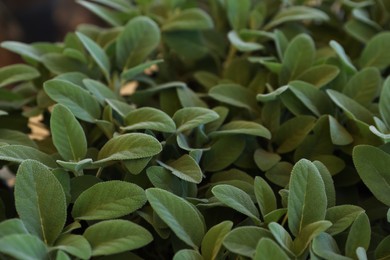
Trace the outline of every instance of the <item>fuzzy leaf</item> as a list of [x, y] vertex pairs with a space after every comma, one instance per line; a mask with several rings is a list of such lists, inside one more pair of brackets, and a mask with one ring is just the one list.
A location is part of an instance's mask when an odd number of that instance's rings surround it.
[[48, 167], [54, 168], [58, 166], [56, 164], [55, 162], [51, 156], [36, 149], [28, 146], [18, 145], [2, 145], [4, 146], [0, 146], [0, 160], [8, 161], [12, 162], [21, 163], [29, 159], [38, 161], [42, 163]]
[[382, 32], [373, 37], [367, 44], [362, 53], [360, 60], [360, 64], [364, 67], [376, 67], [379, 69], [384, 69], [390, 65], [390, 55], [387, 49], [388, 44], [389, 46], [390, 40], [390, 32]]
[[203, 30], [212, 29], [214, 25], [212, 20], [210, 16], [206, 12], [201, 9], [195, 8], [189, 8], [191, 9], [186, 9], [169, 17], [164, 23], [162, 27], [162, 31], [175, 31], [196, 30]]
[[72, 211], [72, 215], [75, 219], [84, 220], [99, 220], [104, 219], [117, 218], [131, 213], [142, 207], [146, 202], [144, 190], [138, 186], [134, 184], [121, 181], [110, 181], [106, 182], [100, 183], [94, 185], [82, 193], [80, 195], [75, 202]]
[[164, 132], [172, 133], [176, 131], [176, 127], [175, 123], [167, 114], [160, 110], [154, 108], [148, 107], [143, 107], [132, 111], [126, 115], [125, 120], [125, 125], [122, 129], [126, 131], [142, 129], [147, 129]]
[[324, 64], [320, 64], [322, 65], [317, 65], [310, 68], [303, 72], [297, 79], [311, 84], [319, 88], [323, 87], [329, 83], [337, 77], [340, 71], [338, 67], [332, 65]]
[[326, 220], [329, 220], [333, 225], [326, 232], [332, 235], [336, 235], [344, 231], [345, 230], [353, 223], [357, 216], [361, 214], [365, 210], [360, 207], [353, 205], [338, 205], [340, 206], [335, 206], [328, 209], [327, 208], [326, 216]]
[[356, 251], [359, 247], [363, 247], [366, 251], [367, 250], [370, 244], [371, 236], [371, 228], [369, 219], [367, 215], [368, 214], [363, 213], [359, 214], [353, 223], [349, 232], [345, 246], [345, 252], [346, 256], [354, 258], [356, 258]]
[[66, 201], [65, 194], [60, 183], [54, 175], [43, 165], [37, 161], [29, 160], [25, 160], [19, 167], [16, 178], [15, 189], [15, 205], [20, 218], [24, 223], [29, 232], [40, 238], [47, 244], [52, 244], [60, 234], [64, 226], [66, 219]]
[[50, 259], [48, 254], [48, 250], [46, 246], [38, 237], [28, 234], [13, 234], [0, 239], [0, 253], [7, 255], [14, 259], [33, 260], [41, 259], [39, 260], [46, 260]]
[[159, 217], [165, 222], [176, 235], [182, 241], [195, 249], [198, 249], [205, 233], [205, 228], [199, 212], [187, 201], [171, 193], [161, 189], [155, 188], [150, 188], [146, 190], [146, 195], [150, 204]]
[[228, 34], [228, 38], [231, 44], [238, 50], [242, 52], [250, 52], [260, 50], [264, 48], [261, 44], [254, 42], [246, 42], [240, 38], [240, 36], [234, 31], [230, 31]]
[[160, 161], [158, 161], [159, 164], [165, 168], [172, 172], [172, 174], [183, 180], [194, 183], [199, 184], [202, 180], [203, 175], [201, 169], [195, 160], [190, 156], [186, 154], [185, 154], [178, 159], [168, 164], [166, 164]]
[[108, 220], [100, 222], [91, 226], [86, 229], [83, 235], [91, 245], [92, 249], [92, 256], [107, 255], [111, 255], [135, 249], [142, 247], [150, 243], [153, 239], [153, 238], [149, 231], [141, 226], [126, 220], [116, 219], [118, 220]]
[[225, 3], [226, 11], [227, 15], [230, 25], [233, 29], [237, 31], [246, 27], [249, 16], [251, 4], [251, 0], [242, 0], [238, 2], [234, 0], [226, 0]]
[[249, 89], [239, 85], [235, 84], [222, 84], [212, 87], [209, 92], [208, 95], [214, 99], [219, 101], [236, 107], [245, 108], [251, 111], [253, 111], [257, 109], [256, 97], [254, 93]]
[[268, 139], [271, 139], [271, 134], [269, 130], [260, 124], [254, 122], [241, 120], [235, 120], [237, 121], [232, 121], [222, 126], [219, 131], [214, 132], [210, 135], [215, 136], [235, 135], [240, 134], [251, 135], [261, 137]]
[[56, 241], [55, 248], [59, 250], [63, 250], [63, 251], [68, 253], [81, 259], [88, 259], [91, 257], [92, 251], [91, 247], [88, 241], [83, 236], [79, 235], [68, 234], [62, 236]]
[[176, 124], [178, 133], [179, 132], [183, 132], [197, 127], [208, 123], [218, 119], [219, 115], [215, 112], [213, 110], [204, 108], [196, 107], [186, 107], [188, 108], [183, 108], [179, 110], [173, 115], [173, 119]]
[[274, 193], [272, 189], [269, 185], [264, 179], [259, 176], [255, 176], [254, 186], [254, 190], [258, 206], [263, 217], [269, 213], [277, 209], [276, 198]]
[[1, 222], [0, 223], [0, 238], [15, 234], [28, 234], [28, 231], [25, 226], [21, 219], [14, 218], [12, 219], [5, 220]]
[[205, 260], [215, 260], [222, 246], [222, 243], [225, 237], [231, 230], [233, 226], [233, 222], [229, 221], [224, 221], [210, 228], [205, 235], [202, 241], [201, 247], [202, 255]]
[[268, 238], [264, 238], [262, 239], [261, 239], [256, 248], [256, 252], [254, 258], [254, 260], [262, 260], [273, 259], [286, 260], [290, 259], [286, 253], [272, 240]]
[[40, 76], [40, 75], [39, 71], [32, 67], [27, 65], [21, 64], [14, 64], [16, 65], [11, 65], [0, 68], [0, 88], [9, 85], [22, 81], [26, 81], [34, 79]]

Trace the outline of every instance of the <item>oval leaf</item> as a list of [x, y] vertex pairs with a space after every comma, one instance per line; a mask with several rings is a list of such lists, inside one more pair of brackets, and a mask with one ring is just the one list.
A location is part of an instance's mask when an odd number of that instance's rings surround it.
[[55, 162], [52, 158], [51, 156], [36, 149], [28, 146], [18, 145], [2, 145], [4, 146], [0, 146], [0, 160], [8, 161], [12, 162], [21, 163], [29, 159], [33, 160], [38, 161], [49, 167], [54, 168], [58, 167], [57, 166]]
[[14, 64], [16, 65], [11, 65], [0, 68], [0, 88], [8, 85], [22, 81], [26, 81], [34, 79], [40, 76], [40, 75], [39, 71], [35, 69], [36, 68], [27, 65], [21, 64]]
[[203, 175], [201, 169], [195, 160], [190, 156], [186, 154], [185, 154], [178, 159], [168, 164], [166, 164], [160, 161], [158, 161], [159, 164], [170, 171], [176, 176], [183, 180], [190, 182], [199, 184], [202, 180]]
[[230, 231], [233, 226], [233, 222], [229, 221], [224, 221], [210, 228], [205, 235], [202, 241], [201, 247], [202, 255], [205, 260], [215, 260], [222, 246], [222, 243], [225, 237]]
[[18, 259], [33, 260], [40, 259], [45, 260], [49, 259], [48, 250], [46, 246], [40, 239], [35, 236], [28, 234], [13, 234], [0, 239], [0, 253], [10, 256], [14, 259]]
[[178, 133], [179, 132], [183, 132], [197, 127], [208, 123], [218, 119], [219, 115], [214, 111], [210, 109], [203, 108], [197, 107], [187, 107], [179, 110], [173, 115], [173, 119], [176, 124]]
[[176, 127], [175, 123], [167, 114], [160, 110], [154, 108], [148, 107], [143, 107], [132, 111], [126, 115], [125, 120], [125, 125], [122, 129], [127, 131], [134, 130], [143, 129], [147, 129], [164, 132], [172, 133], [176, 131]]

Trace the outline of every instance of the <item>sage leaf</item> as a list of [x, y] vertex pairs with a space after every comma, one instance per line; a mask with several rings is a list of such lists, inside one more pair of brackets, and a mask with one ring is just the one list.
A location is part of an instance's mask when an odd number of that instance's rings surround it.
[[185, 154], [178, 159], [168, 164], [166, 164], [160, 161], [157, 162], [163, 167], [170, 171], [174, 175], [183, 180], [190, 182], [199, 184], [202, 180], [203, 175], [201, 169], [195, 160], [190, 156], [186, 154]]
[[95, 120], [100, 118], [101, 113], [101, 109], [99, 104], [97, 100], [93, 97], [85, 90], [81, 87], [72, 83], [66, 81], [54, 79], [45, 82], [44, 85], [45, 92], [55, 101], [65, 106], [78, 118], [87, 122], [93, 123]]
[[202, 220], [196, 209], [187, 201], [171, 193], [161, 189], [155, 188], [150, 188], [146, 190], [146, 195], [150, 204], [159, 217], [163, 220], [176, 235], [181, 240], [188, 245], [195, 249], [198, 249], [205, 233], [205, 228]]
[[21, 219], [14, 218], [12, 219], [5, 220], [0, 223], [0, 239], [7, 236], [15, 234], [28, 234], [28, 231], [25, 226]]
[[262, 238], [258, 244], [256, 248], [256, 252], [254, 258], [252, 259], [257, 260], [276, 259], [285, 260], [290, 259], [286, 253], [271, 239], [267, 238]]
[[242, 190], [233, 186], [229, 185], [222, 184], [216, 186], [212, 188], [212, 192], [215, 197], [220, 201], [229, 207], [255, 220], [259, 221], [259, 213], [250, 196]]
[[165, 113], [157, 109], [149, 107], [142, 107], [144, 108], [139, 108], [132, 111], [126, 115], [125, 120], [125, 125], [122, 129], [127, 131], [134, 130], [143, 129], [147, 129], [164, 132], [172, 133], [176, 131], [176, 126], [174, 121]]
[[337, 244], [333, 237], [327, 233], [323, 232], [314, 238], [312, 244], [312, 248], [315, 254], [325, 259], [329, 259], [346, 260], [351, 259], [349, 258], [341, 255]]
[[0, 159], [6, 161], [21, 163], [29, 159], [41, 162], [42, 163], [48, 167], [54, 168], [57, 167], [57, 166], [53, 158], [47, 154], [42, 152], [41, 151], [31, 147], [22, 145], [2, 145], [4, 146], [0, 146]]
[[134, 184], [121, 181], [109, 181], [96, 184], [89, 188], [79, 195], [74, 204], [72, 212], [72, 216], [76, 219], [83, 220], [101, 220], [120, 217], [131, 213], [142, 207], [146, 202], [144, 190], [138, 186]]
[[368, 42], [361, 55], [360, 60], [360, 64], [364, 67], [376, 67], [381, 70], [384, 69], [390, 65], [390, 54], [385, 50], [390, 42], [390, 32], [383, 32], [376, 35]]
[[145, 62], [130, 68], [126, 70], [121, 73], [121, 77], [124, 82], [133, 80], [136, 76], [142, 73], [147, 69], [153, 66], [154, 65], [164, 62], [164, 60], [160, 59], [156, 60], [154, 60]]
[[88, 259], [91, 257], [92, 251], [91, 247], [88, 241], [84, 237], [80, 235], [66, 234], [67, 235], [62, 235], [56, 242], [54, 248], [58, 249], [77, 257], [77, 258], [84, 259]]
[[336, 235], [342, 232], [348, 228], [355, 220], [357, 216], [361, 214], [365, 210], [360, 207], [353, 205], [338, 205], [327, 209], [326, 215], [325, 219], [330, 221], [333, 225], [326, 231], [331, 235]]
[[174, 255], [173, 260], [181, 260], [185, 259], [198, 260], [203, 260], [203, 258], [201, 254], [197, 251], [190, 249], [183, 249], [179, 251]]
[[52, 244], [60, 234], [64, 226], [66, 219], [66, 201], [65, 194], [60, 183], [54, 175], [42, 164], [33, 160], [25, 160], [19, 167], [16, 178], [15, 189], [15, 201], [16, 209], [20, 218], [23, 222], [29, 232], [43, 240], [47, 244]]
[[113, 138], [108, 141], [101, 149], [98, 154], [98, 161], [94, 162], [97, 164], [116, 160], [120, 160], [139, 159], [148, 157], [153, 156], [161, 152], [162, 147], [158, 140], [153, 137], [149, 135], [138, 133], [130, 133], [128, 134], [120, 135]]
[[85, 135], [83, 129], [70, 110], [63, 105], [57, 104], [53, 109], [51, 116], [50, 123], [51, 130], [52, 134], [53, 142], [59, 153], [65, 160], [72, 161], [80, 161], [86, 155], [87, 151], [87, 143]]
[[388, 168], [390, 161], [390, 155], [387, 153], [375, 147], [367, 145], [359, 145], [354, 148], [353, 153], [353, 158], [354, 164], [360, 177], [364, 183], [370, 190], [378, 200], [385, 204], [385, 205], [390, 206], [390, 199], [387, 195], [390, 191], [390, 174]]
[[274, 238], [283, 249], [291, 255], [294, 255], [293, 251], [292, 253], [293, 247], [293, 241], [290, 235], [287, 230], [285, 230], [283, 226], [276, 222], [271, 222], [268, 226], [268, 228], [274, 237]]
[[38, 237], [28, 234], [13, 234], [0, 239], [0, 252], [13, 258], [16, 259], [34, 260], [38, 259], [47, 260], [49, 259], [48, 250], [46, 246]]
[[20, 42], [12, 41], [5, 41], [0, 44], [1, 47], [18, 54], [22, 56], [24, 56], [36, 61], [41, 61], [41, 54], [38, 49], [33, 46], [32, 45]]
[[388, 77], [384, 82], [382, 90], [380, 94], [379, 105], [379, 111], [383, 121], [384, 121], [387, 127], [390, 128], [390, 109], [388, 105], [390, 101], [390, 78]]
[[214, 99], [227, 104], [237, 107], [245, 108], [251, 111], [255, 111], [257, 109], [257, 105], [255, 95], [251, 90], [242, 86], [235, 84], [220, 84], [210, 89], [208, 95]]
[[218, 119], [219, 115], [214, 111], [210, 109], [203, 108], [197, 107], [186, 107], [188, 108], [183, 108], [179, 110], [173, 115], [173, 119], [176, 124], [178, 133], [179, 132], [183, 132], [211, 122]]
[[32, 67], [27, 65], [19, 64], [14, 64], [16, 65], [11, 65], [0, 68], [0, 88], [4, 87], [5, 86], [13, 84], [18, 82], [31, 80], [36, 78], [40, 76], [40, 75], [39, 71]]
[[255, 254], [257, 245], [261, 239], [266, 238], [273, 239], [272, 234], [266, 229], [260, 227], [252, 226], [245, 227], [239, 227], [234, 229], [227, 234], [223, 242], [223, 244], [228, 250], [237, 254], [252, 258]]
[[258, 205], [258, 206], [263, 217], [269, 213], [277, 209], [277, 204], [275, 195], [272, 189], [269, 185], [264, 179], [259, 176], [256, 176], [254, 182], [254, 189], [255, 195]]
[[175, 14], [168, 18], [164, 23], [162, 27], [162, 31], [172, 31], [199, 30], [203, 30], [212, 29], [214, 26], [213, 22], [211, 18], [207, 13], [202, 10], [198, 8], [189, 8]]
[[293, 235], [297, 236], [301, 232], [303, 228], [312, 223], [326, 219], [325, 218], [327, 201], [324, 183], [318, 170], [313, 163], [305, 159], [302, 159], [296, 163], [292, 171], [289, 187], [290, 188], [288, 200], [288, 225]]
[[325, 86], [331, 82], [339, 75], [340, 71], [338, 67], [336, 66], [325, 64], [320, 64], [322, 65], [317, 65], [310, 68], [304, 71], [297, 79], [311, 84], [317, 87], [317, 88], [321, 88]]
[[347, 239], [345, 246], [345, 255], [354, 258], [356, 258], [356, 251], [359, 247], [363, 247], [366, 251], [367, 250], [370, 244], [371, 236], [371, 228], [369, 219], [366, 213], [362, 212], [364, 213], [359, 214], [351, 226]]
[[231, 44], [238, 50], [242, 52], [250, 52], [260, 50], [264, 48], [261, 44], [254, 42], [246, 42], [240, 38], [240, 36], [234, 31], [230, 31], [228, 34], [228, 38]]
[[117, 96], [109, 87], [102, 83], [98, 81], [90, 79], [83, 79], [82, 82], [88, 90], [88, 91], [92, 93], [99, 103], [103, 106], [106, 104], [106, 99], [114, 99], [114, 100], [118, 98]]
[[153, 239], [152, 234], [144, 228], [130, 221], [118, 219], [116, 220], [108, 220], [100, 222], [91, 226], [86, 229], [83, 235], [91, 245], [92, 249], [92, 256], [109, 255], [115, 254], [139, 248], [149, 244]]
[[353, 64], [352, 64], [351, 60], [346, 53], [343, 47], [337, 41], [331, 40], [329, 44], [330, 46], [336, 53], [340, 59], [342, 63], [344, 68], [346, 68], [347, 72], [351, 74], [354, 74], [357, 70]]
[[234, 0], [226, 0], [225, 3], [227, 17], [229, 21], [230, 25], [235, 31], [239, 31], [241, 29], [245, 28], [247, 24], [250, 12], [251, 5], [251, 1], [247, 0], [243, 0], [239, 2], [238, 2]]
[[224, 221], [210, 228], [205, 235], [202, 241], [201, 246], [202, 255], [205, 260], [215, 260], [222, 246], [223, 241], [225, 237], [231, 230], [233, 226], [233, 222], [229, 221]]
[[217, 136], [234, 135], [238, 134], [251, 135], [265, 138], [267, 139], [271, 139], [271, 134], [269, 130], [262, 125], [254, 122], [241, 120], [236, 120], [228, 123], [224, 125], [217, 131], [212, 133], [211, 136]]

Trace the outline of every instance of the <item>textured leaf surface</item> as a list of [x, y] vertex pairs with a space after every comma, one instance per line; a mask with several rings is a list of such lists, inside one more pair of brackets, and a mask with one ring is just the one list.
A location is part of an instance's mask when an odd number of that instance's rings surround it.
[[200, 183], [202, 180], [203, 175], [201, 169], [195, 160], [189, 155], [185, 154], [178, 159], [168, 164], [163, 163], [159, 161], [158, 163], [162, 166], [170, 171], [176, 176], [183, 180], [194, 183]]
[[199, 126], [213, 121], [218, 119], [219, 115], [214, 111], [210, 109], [203, 108], [197, 107], [189, 107], [187, 108], [183, 108], [179, 110], [173, 115], [173, 119], [176, 124], [178, 132], [182, 132], [195, 128]]
[[0, 252], [16, 259], [31, 260], [41, 259], [44, 260], [49, 259], [48, 250], [46, 246], [40, 239], [35, 236], [28, 234], [13, 234], [0, 239]]
[[226, 235], [229, 233], [233, 226], [233, 222], [229, 221], [224, 221], [210, 228], [205, 235], [202, 241], [201, 247], [202, 251], [202, 255], [204, 259], [211, 260], [215, 260], [222, 246], [222, 243]]
[[22, 81], [26, 81], [31, 80], [40, 76], [40, 75], [39, 71], [32, 67], [27, 65], [19, 64], [14, 64], [16, 65], [11, 65], [0, 68], [0, 88], [8, 85]]
[[49, 167], [54, 168], [57, 166], [55, 162], [52, 157], [34, 148], [28, 146], [18, 145], [3, 145], [5, 146], [0, 146], [0, 158], [1, 160], [19, 163], [25, 162], [23, 161], [30, 159], [38, 161]]
[[176, 131], [176, 127], [175, 123], [167, 114], [160, 110], [154, 108], [148, 107], [143, 107], [132, 111], [126, 115], [125, 120], [126, 126], [122, 128], [127, 131], [141, 129], [147, 129], [164, 132], [172, 133]]
[[129, 214], [142, 207], [146, 202], [144, 190], [138, 186], [134, 184], [121, 181], [110, 181], [96, 184], [82, 193], [80, 195], [75, 202], [72, 212], [72, 216], [77, 219], [88, 220], [95, 220], [115, 218]]

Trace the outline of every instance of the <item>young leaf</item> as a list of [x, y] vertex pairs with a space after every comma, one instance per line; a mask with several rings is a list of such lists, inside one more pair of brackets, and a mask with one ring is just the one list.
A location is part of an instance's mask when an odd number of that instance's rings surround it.
[[77, 257], [77, 258], [84, 259], [88, 259], [91, 257], [92, 251], [91, 247], [88, 241], [83, 236], [79, 235], [68, 234], [60, 237], [56, 242], [54, 248], [58, 249]]
[[218, 119], [219, 115], [215, 112], [213, 110], [204, 108], [196, 107], [186, 107], [188, 108], [183, 108], [179, 110], [173, 115], [173, 119], [176, 124], [178, 133], [179, 132], [183, 132], [197, 127], [213, 121]]
[[153, 156], [161, 152], [162, 147], [158, 140], [151, 136], [146, 134], [136, 133], [130, 133], [128, 134], [120, 135], [113, 138], [108, 141], [101, 149], [98, 154], [98, 161], [94, 162], [97, 164], [116, 160], [121, 160], [138, 159]]
[[54, 108], [51, 115], [50, 124], [52, 135], [54, 145], [57, 149], [62, 158], [69, 161], [80, 161], [86, 155], [87, 151], [87, 143], [85, 135], [83, 129], [70, 110], [63, 105], [57, 104]]
[[108, 220], [100, 222], [91, 226], [86, 229], [83, 235], [91, 245], [92, 249], [92, 256], [107, 255], [111, 255], [135, 249], [142, 247], [150, 243], [153, 239], [153, 238], [149, 231], [142, 227], [130, 221], [117, 219], [118, 220]]
[[256, 248], [256, 252], [254, 258], [252, 259], [257, 260], [265, 260], [272, 259], [287, 260], [291, 258], [271, 239], [267, 238], [262, 238], [258, 244]]
[[28, 146], [18, 145], [2, 145], [4, 146], [0, 146], [0, 160], [8, 161], [17, 163], [21, 163], [29, 159], [41, 162], [42, 163], [48, 167], [55, 168], [57, 167], [57, 165], [51, 156], [36, 149]]
[[259, 176], [255, 176], [254, 186], [254, 190], [257, 202], [261, 213], [263, 217], [269, 213], [277, 209], [277, 204], [275, 195], [272, 189], [269, 185], [264, 179]]
[[288, 200], [288, 225], [293, 235], [297, 236], [307, 225], [319, 221], [324, 220], [327, 206], [327, 201], [324, 183], [315, 165], [311, 162], [305, 159], [302, 159], [296, 163], [292, 171], [289, 187], [290, 189]]
[[345, 260], [349, 260], [350, 258], [341, 255], [337, 244], [333, 237], [327, 233], [323, 232], [314, 238], [312, 244], [312, 249], [316, 255], [317, 255], [322, 258], [327, 259]]
[[157, 47], [160, 41], [160, 33], [158, 25], [151, 19], [147, 17], [143, 16], [139, 16], [132, 19], [127, 23], [122, 32], [119, 36], [117, 41], [116, 50], [116, 57], [118, 66], [127, 68], [132, 67], [138, 65], [145, 60], [150, 53]]
[[302, 34], [295, 37], [289, 44], [284, 54], [283, 66], [282, 68], [281, 75], [282, 83], [286, 83], [290, 80], [296, 79], [296, 78], [310, 67], [314, 61], [315, 53], [315, 47], [312, 38], [305, 34]]
[[313, 164], [315, 165], [319, 172], [321, 176], [325, 186], [325, 190], [327, 198], [327, 208], [335, 206], [336, 202], [336, 193], [333, 180], [331, 174], [324, 164], [319, 161], [314, 161]]
[[337, 41], [331, 40], [329, 44], [330, 46], [336, 53], [340, 59], [342, 63], [346, 69], [348, 73], [353, 74], [358, 70], [355, 68], [347, 54], [346, 54], [344, 49]]
[[329, 128], [331, 140], [334, 145], [347, 145], [353, 142], [353, 138], [349, 132], [337, 121], [337, 119], [330, 115], [328, 115], [329, 123]]
[[173, 260], [182, 260], [186, 259], [197, 260], [203, 260], [202, 254], [201, 256], [199, 253], [200, 252], [190, 249], [183, 249], [179, 251], [174, 255]]
[[101, 109], [99, 104], [97, 100], [88, 92], [79, 86], [69, 82], [55, 79], [44, 82], [44, 86], [45, 92], [55, 101], [65, 106], [77, 117], [82, 120], [93, 123], [95, 120], [100, 118], [101, 113]]
[[156, 64], [158, 64], [164, 62], [164, 60], [160, 59], [156, 60], [154, 60], [145, 62], [130, 68], [127, 70], [122, 72], [121, 76], [122, 80], [126, 82], [129, 81], [133, 80], [136, 76], [142, 73], [147, 69]]
[[21, 64], [14, 64], [16, 65], [11, 65], [0, 68], [0, 88], [9, 85], [22, 81], [26, 81], [34, 79], [40, 76], [40, 75], [39, 71], [32, 67], [27, 65]]
[[260, 50], [264, 48], [265, 47], [260, 44], [255, 42], [246, 42], [240, 38], [236, 31], [230, 31], [228, 34], [228, 38], [231, 44], [238, 50], [242, 52], [250, 52]]
[[14, 219], [3, 220], [5, 221], [0, 222], [0, 238], [15, 234], [28, 234], [28, 231], [21, 220], [16, 218], [12, 218]]
[[131, 213], [142, 207], [146, 202], [144, 190], [138, 186], [134, 184], [121, 181], [109, 181], [96, 184], [80, 194], [73, 206], [72, 215], [75, 219], [84, 220], [99, 220], [104, 219], [117, 218]]
[[286, 250], [290, 255], [294, 255], [292, 251], [293, 249], [293, 241], [290, 235], [286, 229], [278, 223], [277, 222], [273, 222], [268, 225], [268, 228], [274, 237], [274, 238], [284, 250]]
[[33, 160], [25, 160], [19, 167], [16, 178], [15, 189], [15, 205], [20, 218], [24, 223], [27, 229], [33, 234], [39, 237], [47, 244], [52, 244], [60, 234], [64, 226], [66, 219], [66, 201], [65, 194], [60, 183], [57, 179], [45, 166], [38, 162]]
[[167, 114], [160, 110], [154, 108], [148, 107], [143, 107], [132, 111], [126, 115], [125, 120], [125, 125], [122, 129], [126, 131], [142, 129], [147, 129], [164, 132], [172, 133], [176, 131], [176, 127], [175, 123]]
[[390, 199], [388, 195], [390, 191], [390, 174], [388, 170], [388, 166], [390, 162], [390, 155], [378, 148], [372, 146], [366, 145], [359, 145], [354, 148], [353, 153], [353, 158], [354, 164], [360, 177], [366, 186], [367, 186], [377, 199], [388, 206], [390, 206]]
[[163, 23], [162, 28], [163, 31], [170, 31], [203, 30], [212, 29], [214, 25], [212, 20], [210, 16], [206, 12], [201, 9], [197, 8], [189, 8], [191, 9], [186, 9], [171, 16]]
[[326, 231], [331, 235], [336, 235], [344, 231], [345, 230], [353, 223], [357, 216], [361, 214], [365, 210], [360, 207], [353, 205], [338, 205], [340, 206], [335, 206], [328, 209], [326, 213], [326, 220], [329, 220], [333, 225]]
[[58, 250], [56, 256], [55, 260], [71, 260], [71, 259], [64, 251], [60, 250]]
[[202, 241], [201, 247], [202, 255], [204, 259], [205, 260], [215, 260], [222, 246], [222, 243], [225, 237], [231, 230], [233, 226], [233, 222], [229, 221], [224, 221], [210, 228], [205, 235]]
[[159, 217], [165, 222], [176, 235], [181, 240], [188, 245], [195, 249], [198, 249], [205, 233], [205, 227], [199, 213], [197, 211], [189, 202], [167, 191], [156, 188], [150, 188], [146, 190], [146, 195], [150, 204]]
[[212, 192], [215, 197], [220, 201], [229, 207], [255, 220], [259, 221], [259, 213], [250, 196], [242, 190], [233, 186], [229, 185], [221, 184], [223, 185], [218, 185], [212, 188]]
[[29, 234], [13, 234], [0, 239], [0, 253], [7, 255], [14, 259], [33, 260], [40, 259], [45, 260], [49, 259], [47, 246], [37, 237]]
[[110, 62], [108, 56], [100, 46], [90, 38], [84, 34], [80, 32], [76, 32], [76, 34], [84, 46], [88, 51], [103, 73], [105, 75], [106, 79], [109, 79], [110, 69]]
[[356, 258], [356, 251], [359, 247], [363, 247], [366, 251], [367, 250], [370, 244], [371, 234], [371, 229], [370, 222], [367, 215], [363, 212], [364, 213], [359, 214], [353, 223], [349, 232], [345, 246], [345, 255], [354, 258]]
[[360, 64], [364, 67], [376, 67], [381, 70], [384, 69], [390, 65], [390, 54], [386, 51], [387, 47], [390, 42], [390, 32], [382, 32], [373, 37], [367, 44], [362, 53], [360, 59]]
[[252, 226], [247, 226], [243, 227], [239, 227], [234, 229], [227, 234], [222, 244], [230, 251], [237, 254], [245, 256], [251, 258], [254, 256], [258, 242], [262, 239], [265, 238], [273, 239], [272, 234], [266, 229], [260, 227]]
[[190, 156], [186, 154], [185, 154], [178, 159], [168, 164], [162, 163], [164, 162], [158, 161], [158, 162], [161, 166], [167, 169], [173, 173], [174, 175], [183, 180], [194, 183], [199, 184], [202, 180], [203, 175], [201, 169], [195, 160]]

